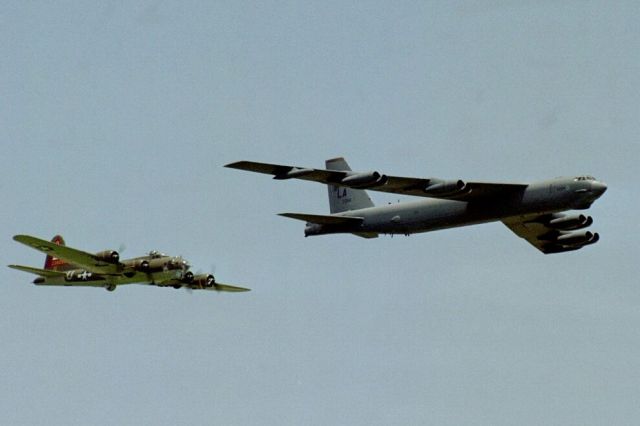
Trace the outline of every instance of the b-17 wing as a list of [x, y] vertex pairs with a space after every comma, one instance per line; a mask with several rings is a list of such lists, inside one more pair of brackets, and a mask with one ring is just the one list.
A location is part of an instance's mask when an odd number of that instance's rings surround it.
[[225, 165], [231, 168], [273, 175], [275, 179], [281, 180], [295, 178], [355, 189], [366, 189], [397, 194], [453, 200], [462, 201], [471, 201], [515, 194], [525, 190], [528, 185], [522, 184], [474, 182], [466, 182], [462, 180], [447, 180], [435, 178], [417, 178], [385, 175], [375, 171], [363, 172], [318, 169], [245, 161], [241, 161]]
[[92, 272], [107, 275], [117, 275], [121, 273], [123, 265], [119, 261], [119, 256], [117, 252], [113, 251], [108, 251], [96, 254], [93, 254], [61, 245], [34, 237], [26, 235], [16, 235], [12, 239], [53, 257], [59, 258]]
[[594, 222], [590, 216], [581, 215], [544, 214], [542, 215], [530, 215], [508, 218], [501, 221], [517, 235], [527, 241], [545, 254], [549, 254], [577, 250], [587, 245], [595, 243], [599, 240], [599, 233], [583, 230]]
[[18, 265], [8, 265], [10, 268], [38, 275], [44, 277], [59, 277], [67, 275], [65, 272], [61, 271], [50, 270], [30, 267], [26, 266]]
[[173, 286], [177, 288], [181, 287], [193, 290], [206, 290], [213, 291], [236, 292], [245, 292], [251, 289], [218, 282], [211, 276], [200, 278], [196, 277], [192, 282], [186, 282], [180, 279], [174, 279], [161, 282], [158, 285], [162, 287], [168, 287]]
[[219, 283], [215, 282], [217, 283], [212, 287], [205, 290], [215, 291], [236, 292], [243, 292], [250, 291], [250, 289], [241, 287], [234, 286], [227, 284]]

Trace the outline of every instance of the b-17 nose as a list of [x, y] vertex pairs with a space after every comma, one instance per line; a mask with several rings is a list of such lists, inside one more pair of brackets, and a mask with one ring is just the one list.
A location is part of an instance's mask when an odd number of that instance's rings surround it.
[[604, 182], [595, 181], [591, 183], [591, 190], [595, 195], [599, 197], [600, 196], [607, 190], [607, 186]]

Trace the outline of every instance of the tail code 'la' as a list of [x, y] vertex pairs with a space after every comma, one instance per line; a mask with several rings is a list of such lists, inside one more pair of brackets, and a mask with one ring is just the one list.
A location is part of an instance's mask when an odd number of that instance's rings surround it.
[[[50, 255], [47, 255], [45, 260], [44, 269], [49, 270], [63, 270], [69, 264], [62, 259], [57, 258]], [[65, 244], [63, 237], [57, 234], [51, 241], [56, 244], [64, 246]]]
[[[331, 214], [371, 207], [374, 207], [374, 204], [364, 190], [353, 189], [330, 184], [328, 188], [330, 211]], [[326, 160], [326, 168], [329, 170], [352, 171], [344, 158], [340, 157], [335, 159]]]

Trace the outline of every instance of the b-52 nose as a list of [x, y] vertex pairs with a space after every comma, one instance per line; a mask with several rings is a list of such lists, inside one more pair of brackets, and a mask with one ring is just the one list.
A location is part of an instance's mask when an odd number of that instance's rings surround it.
[[595, 181], [591, 183], [591, 191], [598, 197], [602, 195], [607, 189], [607, 185], [605, 183], [597, 181]]

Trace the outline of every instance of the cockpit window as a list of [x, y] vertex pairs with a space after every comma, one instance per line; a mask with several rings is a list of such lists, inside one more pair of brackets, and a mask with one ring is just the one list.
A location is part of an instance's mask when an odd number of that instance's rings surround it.
[[581, 176], [574, 178], [574, 181], [595, 181], [596, 179], [592, 176], [587, 175], [585, 176]]

